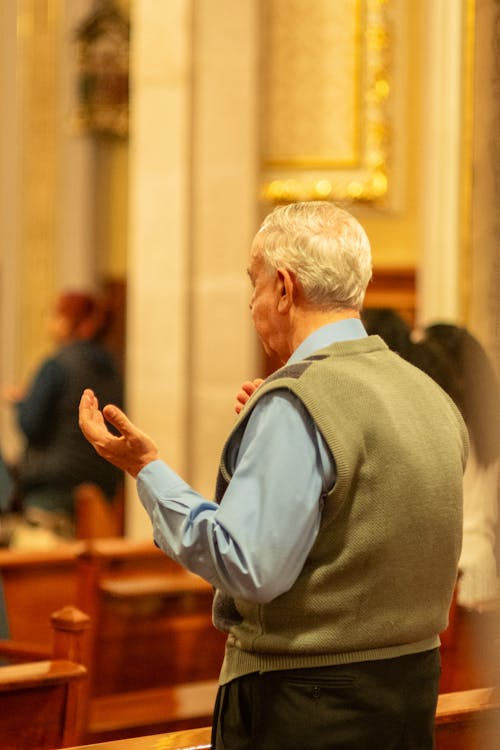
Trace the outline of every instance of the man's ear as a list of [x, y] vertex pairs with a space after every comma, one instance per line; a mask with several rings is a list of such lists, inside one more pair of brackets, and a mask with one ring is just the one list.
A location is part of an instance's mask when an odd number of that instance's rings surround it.
[[295, 275], [287, 269], [277, 269], [277, 279], [279, 292], [280, 294], [278, 302], [278, 312], [283, 313], [288, 312], [288, 311], [293, 303], [296, 290], [296, 282]]

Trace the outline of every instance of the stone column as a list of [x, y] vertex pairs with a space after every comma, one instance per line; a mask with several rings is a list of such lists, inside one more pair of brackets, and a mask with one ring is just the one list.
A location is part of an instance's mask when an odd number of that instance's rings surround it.
[[[138, 0], [132, 4], [132, 118], [130, 140], [130, 249], [128, 271], [127, 407], [133, 419], [157, 440], [163, 457], [200, 492], [211, 497], [219, 453], [234, 416], [232, 409], [236, 390], [244, 379], [256, 376], [256, 347], [248, 310], [250, 291], [245, 273], [250, 242], [256, 229], [257, 185], [257, 0], [202, 0], [173, 0], [166, 3]], [[134, 536], [150, 534], [150, 525], [135, 496], [135, 488], [128, 486], [127, 534]]]
[[[186, 422], [188, 329], [187, 284], [190, 218], [189, 213], [191, 56], [191, 0], [170, 0], [166, 3], [149, 0], [136, 0], [130, 5], [132, 34], [131, 61], [130, 185], [130, 236], [128, 268], [126, 400], [130, 416], [158, 442], [162, 454], [181, 474], [186, 468]], [[127, 515], [127, 533], [132, 536], [150, 535], [150, 523], [129, 485]]]
[[258, 2], [254, 0], [199, 0], [195, 2], [193, 63], [194, 67], [193, 110], [193, 133], [192, 246], [189, 302], [190, 330], [189, 376], [191, 387], [188, 414], [189, 445], [188, 452], [188, 467], [190, 479], [198, 490], [212, 497], [219, 455], [227, 433], [235, 417], [233, 410], [234, 396], [242, 381], [260, 375], [256, 370], [256, 343], [249, 312], [250, 286], [246, 271], [251, 240], [257, 228], [258, 164], [257, 126], [258, 120]]
[[462, 64], [463, 46], [464, 2], [446, 3], [428, 0], [424, 3], [427, 21], [426, 62], [424, 73], [426, 103], [422, 127], [424, 133], [422, 155], [424, 161], [422, 195], [424, 202], [419, 276], [418, 276], [419, 322], [426, 324], [437, 319], [457, 321], [460, 316], [459, 281], [459, 262], [461, 242], [461, 187], [463, 176], [461, 169], [463, 121], [463, 71]]

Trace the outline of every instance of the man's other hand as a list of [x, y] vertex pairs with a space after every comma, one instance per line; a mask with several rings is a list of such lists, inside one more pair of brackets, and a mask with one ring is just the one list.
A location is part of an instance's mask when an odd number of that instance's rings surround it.
[[236, 400], [234, 407], [236, 414], [239, 414], [251, 396], [264, 381], [263, 379], [259, 378], [250, 381], [245, 381], [242, 385], [240, 391], [237, 393]]

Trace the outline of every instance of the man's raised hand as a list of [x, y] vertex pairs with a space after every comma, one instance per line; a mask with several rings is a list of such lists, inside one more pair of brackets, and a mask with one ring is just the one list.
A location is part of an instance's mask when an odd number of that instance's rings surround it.
[[[141, 469], [147, 464], [159, 458], [158, 448], [152, 439], [148, 435], [137, 428], [117, 406], [107, 405], [100, 412], [98, 401], [92, 390], [86, 388], [80, 400], [79, 411], [79, 424], [83, 434], [99, 455], [117, 467], [127, 472], [135, 478]], [[106, 425], [106, 420], [119, 432], [118, 436], [110, 432]]]

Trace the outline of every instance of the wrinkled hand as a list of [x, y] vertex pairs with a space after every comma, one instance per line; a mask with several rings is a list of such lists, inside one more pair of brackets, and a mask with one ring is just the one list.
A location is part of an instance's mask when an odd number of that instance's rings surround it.
[[[113, 405], [106, 405], [100, 412], [98, 401], [92, 390], [86, 388], [81, 398], [79, 408], [79, 424], [83, 434], [96, 451], [100, 455], [109, 462], [128, 473], [135, 478], [142, 468], [159, 457], [158, 448], [152, 439], [146, 434], [138, 429], [119, 408]], [[112, 434], [106, 426], [105, 419], [119, 432], [119, 436]]]
[[264, 381], [263, 379], [259, 378], [250, 381], [245, 381], [242, 385], [240, 391], [237, 393], [236, 400], [234, 407], [236, 414], [239, 414], [251, 396]]

